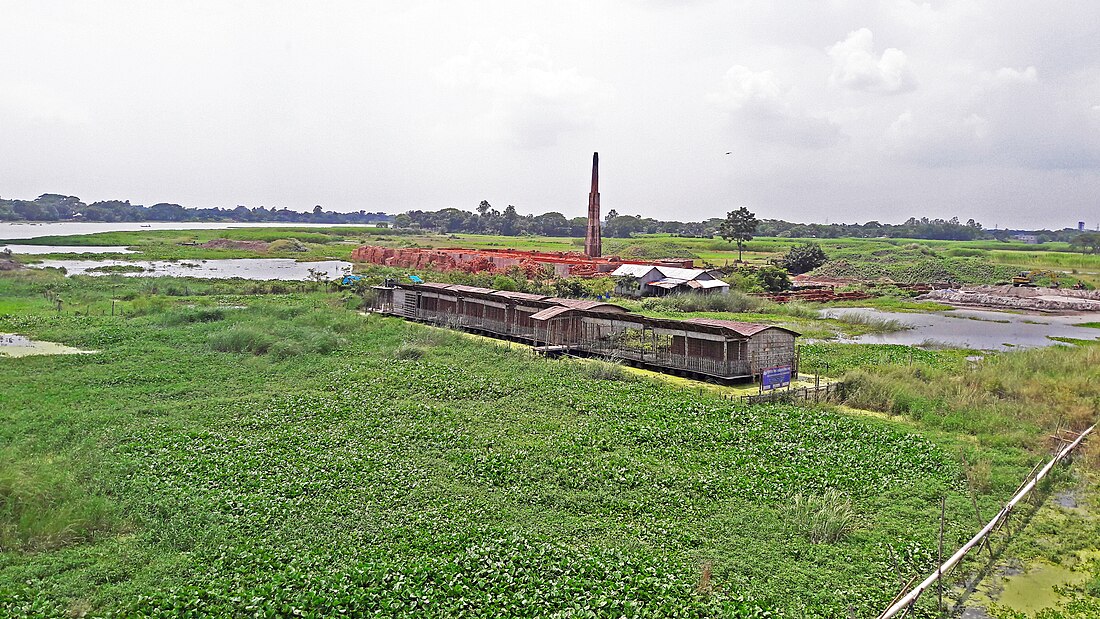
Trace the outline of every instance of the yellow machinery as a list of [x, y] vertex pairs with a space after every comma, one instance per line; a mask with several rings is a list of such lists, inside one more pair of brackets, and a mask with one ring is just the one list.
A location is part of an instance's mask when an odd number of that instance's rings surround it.
[[1032, 270], [1030, 271], [1022, 271], [1016, 276], [1012, 277], [1012, 285], [1018, 287], [1035, 287], [1034, 279], [1043, 276], [1048, 276], [1052, 282], [1050, 287], [1059, 288], [1059, 274], [1053, 271], [1041, 270]]

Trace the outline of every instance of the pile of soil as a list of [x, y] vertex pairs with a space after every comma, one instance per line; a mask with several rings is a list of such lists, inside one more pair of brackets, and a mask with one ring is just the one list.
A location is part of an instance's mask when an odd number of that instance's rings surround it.
[[261, 241], [235, 240], [220, 238], [209, 241], [200, 245], [201, 247], [209, 249], [226, 249], [243, 250], [265, 252], [268, 250], [269, 244]]
[[20, 269], [23, 266], [9, 254], [4, 253], [0, 253], [0, 271], [11, 271]]

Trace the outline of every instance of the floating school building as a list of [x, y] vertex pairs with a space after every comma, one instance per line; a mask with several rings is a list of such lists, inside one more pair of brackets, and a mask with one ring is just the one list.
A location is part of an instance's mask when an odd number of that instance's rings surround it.
[[669, 320], [638, 315], [616, 304], [598, 301], [569, 299], [451, 284], [425, 283], [421, 284], [396, 284], [376, 287], [375, 311], [429, 323], [527, 343], [544, 352], [613, 358], [643, 368], [697, 378], [724, 381], [754, 379], [768, 369], [789, 367], [793, 376], [798, 372], [797, 332], [777, 326], [708, 319]]

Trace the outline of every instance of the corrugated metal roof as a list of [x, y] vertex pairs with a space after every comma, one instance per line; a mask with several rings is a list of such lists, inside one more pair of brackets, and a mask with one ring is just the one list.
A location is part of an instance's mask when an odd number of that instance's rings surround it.
[[620, 276], [643, 277], [655, 268], [658, 268], [654, 265], [634, 264], [623, 264], [610, 274], [613, 276]]
[[711, 280], [695, 280], [688, 282], [688, 285], [693, 288], [700, 288], [704, 289], [724, 287], [729, 287], [729, 284], [719, 279], [713, 279]]
[[689, 282], [687, 280], [676, 278], [667, 278], [651, 282], [646, 285], [669, 289], [675, 288]]
[[448, 289], [461, 292], [481, 294], [491, 294], [497, 292], [496, 290], [486, 288], [455, 284], [451, 284]]
[[688, 280], [694, 280], [708, 271], [702, 269], [687, 269], [671, 267], [658, 266], [657, 269], [667, 278], [674, 278]]
[[568, 307], [559, 305], [542, 310], [530, 316], [531, 320], [542, 321], [548, 320], [554, 317], [567, 312], [574, 311], [575, 308]]
[[688, 280], [693, 280], [709, 272], [704, 269], [690, 269], [653, 265], [647, 265], [625, 264], [616, 269], [612, 274], [614, 276], [621, 276], [642, 277], [649, 273], [655, 269], [665, 278]]
[[543, 302], [553, 303], [570, 308], [593, 311], [620, 311], [624, 312], [629, 311], [625, 308], [615, 304], [599, 301], [553, 297], [544, 299]]
[[494, 291], [493, 295], [516, 300], [539, 301], [549, 298], [544, 295], [535, 294], [511, 291]]
[[768, 329], [778, 329], [799, 335], [798, 333], [790, 329], [773, 325], [759, 324], [717, 319], [699, 318], [691, 318], [683, 321], [687, 323], [728, 329], [740, 335], [747, 337], [751, 336]]

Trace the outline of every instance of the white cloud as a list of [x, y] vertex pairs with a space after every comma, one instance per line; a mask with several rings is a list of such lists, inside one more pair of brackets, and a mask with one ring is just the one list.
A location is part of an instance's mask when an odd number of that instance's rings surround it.
[[756, 142], [769, 143], [778, 143], [805, 148], [820, 148], [834, 145], [839, 142], [841, 135], [838, 126], [826, 118], [814, 115], [794, 103], [791, 89], [781, 84], [771, 71], [755, 72], [741, 65], [734, 65], [725, 74], [720, 91], [709, 96], [709, 100], [728, 112], [732, 132], [736, 135], [746, 137]]
[[470, 90], [487, 102], [487, 111], [481, 116], [484, 125], [502, 133], [502, 137], [523, 148], [540, 148], [555, 145], [563, 134], [589, 126], [612, 96], [612, 89], [593, 78], [580, 74], [576, 68], [560, 68], [555, 65], [547, 48], [524, 39], [499, 41], [492, 51], [475, 42], [467, 54], [450, 58], [438, 69], [437, 76], [443, 84], [459, 90]]
[[1008, 67], [1002, 67], [989, 75], [990, 82], [1001, 85], [1016, 84], [1033, 84], [1037, 82], [1038, 76], [1038, 72], [1034, 66], [1029, 66], [1022, 71]]
[[872, 31], [864, 27], [850, 33], [847, 38], [828, 48], [828, 54], [832, 57], [834, 64], [831, 78], [833, 82], [849, 89], [886, 94], [893, 94], [911, 91], [916, 88], [916, 81], [909, 68], [907, 55], [897, 48], [888, 48], [879, 57], [874, 54]]

